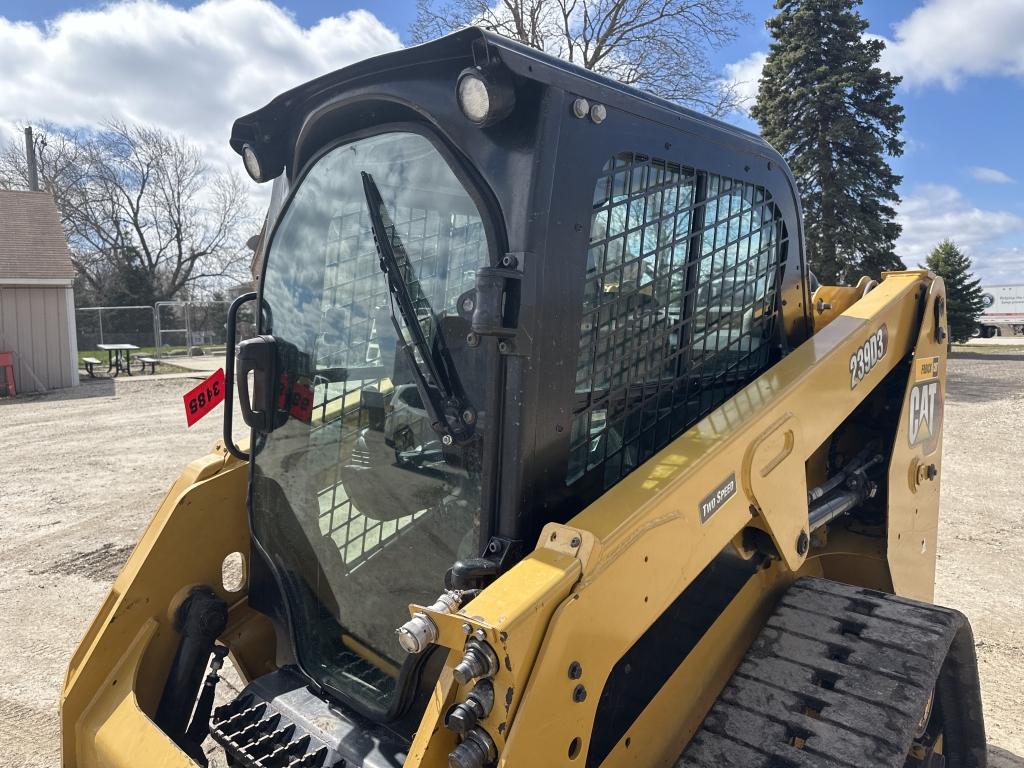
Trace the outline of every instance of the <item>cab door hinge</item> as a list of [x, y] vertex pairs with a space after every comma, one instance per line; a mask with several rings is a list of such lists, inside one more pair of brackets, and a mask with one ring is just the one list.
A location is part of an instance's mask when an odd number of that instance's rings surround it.
[[519, 314], [522, 289], [523, 265], [527, 253], [505, 253], [498, 267], [481, 267], [476, 273], [476, 284], [471, 323], [471, 332], [477, 337], [497, 337], [499, 353], [511, 355], [529, 355], [531, 351], [530, 337], [519, 328]]

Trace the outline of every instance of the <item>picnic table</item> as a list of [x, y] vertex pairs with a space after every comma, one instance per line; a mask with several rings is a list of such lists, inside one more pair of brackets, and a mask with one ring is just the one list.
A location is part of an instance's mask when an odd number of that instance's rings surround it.
[[108, 366], [107, 373], [114, 371], [113, 375], [116, 377], [120, 372], [125, 372], [131, 377], [130, 358], [131, 350], [139, 350], [138, 346], [131, 344], [97, 344], [97, 348], [107, 351], [108, 357]]

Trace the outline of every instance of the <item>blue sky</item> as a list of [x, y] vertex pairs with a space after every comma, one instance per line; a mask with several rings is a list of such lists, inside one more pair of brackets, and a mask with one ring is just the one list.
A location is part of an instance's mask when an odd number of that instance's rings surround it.
[[[391, 0], [387, 2], [230, 0], [165, 4], [132, 0], [105, 4], [71, 0], [4, 0], [0, 5], [0, 132], [8, 132], [21, 122], [47, 119], [71, 125], [93, 125], [107, 115], [143, 120], [181, 131], [209, 149], [210, 157], [234, 163], [224, 143], [231, 118], [261, 104], [286, 87], [364, 57], [405, 44], [415, 13], [415, 0]], [[948, 235], [964, 244], [986, 282], [1024, 282], [1024, 158], [1019, 138], [1024, 120], [1024, 0], [865, 0], [861, 12], [870, 24], [870, 33], [885, 38], [889, 46], [882, 63], [905, 78], [896, 96], [905, 108], [906, 155], [893, 161], [894, 170], [904, 176], [900, 216], [906, 230], [899, 249], [910, 267], [941, 237]], [[710, 55], [715, 68], [752, 89], [769, 39], [763, 23], [773, 12], [771, 0], [744, 0], [753, 22], [740, 30], [736, 41]], [[735, 114], [729, 121], [753, 128], [745, 115]]]

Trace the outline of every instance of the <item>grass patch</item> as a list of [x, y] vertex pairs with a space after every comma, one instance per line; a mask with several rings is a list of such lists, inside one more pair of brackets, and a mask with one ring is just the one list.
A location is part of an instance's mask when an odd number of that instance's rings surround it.
[[[164, 346], [162, 349], [161, 366], [166, 366], [165, 371], [170, 367], [177, 371], [188, 371], [188, 369], [175, 366], [173, 361], [187, 356], [188, 347], [182, 346]], [[99, 349], [83, 350], [79, 349], [78, 354], [78, 364], [80, 370], [85, 370], [84, 358], [89, 357], [100, 360], [101, 364], [95, 366], [94, 370], [98, 373], [105, 372], [109, 355], [106, 350]], [[134, 362], [137, 357], [158, 357], [155, 346], [142, 346], [135, 350], [131, 350], [131, 357]], [[202, 347], [207, 355], [212, 354], [215, 350], [223, 352], [223, 346]], [[136, 365], [133, 361], [132, 369], [135, 374]]]

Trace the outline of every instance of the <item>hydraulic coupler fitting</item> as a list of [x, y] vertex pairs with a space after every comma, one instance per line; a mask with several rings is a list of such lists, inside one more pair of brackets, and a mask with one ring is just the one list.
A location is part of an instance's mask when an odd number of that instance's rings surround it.
[[[424, 612], [416, 612], [406, 623], [396, 630], [399, 643], [404, 650], [409, 653], [419, 653], [435, 642], [438, 636], [438, 629], [434, 622]], [[450, 590], [442, 594], [433, 605], [429, 606], [429, 610], [438, 613], [452, 613], [459, 609], [462, 597], [461, 592]]]
[[499, 669], [498, 657], [488, 643], [474, 638], [468, 641], [463, 659], [453, 668], [453, 676], [456, 682], [461, 685], [465, 685], [475, 678], [481, 678], [492, 677]]
[[477, 726], [469, 731], [462, 742], [449, 754], [449, 768], [483, 768], [497, 760], [497, 749], [493, 741], [487, 732]]
[[488, 715], [494, 705], [494, 691], [492, 683], [486, 679], [478, 682], [470, 692], [466, 701], [455, 704], [448, 711], [445, 718], [445, 725], [455, 733], [466, 735], [477, 725], [479, 721]]

